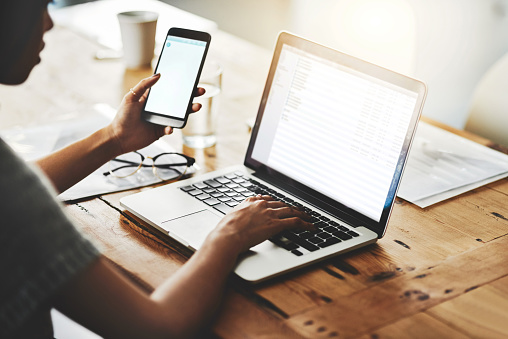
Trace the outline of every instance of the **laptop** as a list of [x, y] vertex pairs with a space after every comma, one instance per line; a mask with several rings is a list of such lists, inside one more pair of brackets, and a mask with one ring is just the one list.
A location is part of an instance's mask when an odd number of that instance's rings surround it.
[[384, 235], [426, 94], [426, 85], [416, 80], [283, 31], [278, 39], [250, 141], [243, 164], [208, 173], [125, 197], [120, 200], [121, 206], [160, 231], [194, 251], [199, 249], [207, 235], [228, 212], [247, 197], [262, 193], [302, 209], [310, 215], [317, 231], [286, 231], [254, 247], [239, 259], [234, 271], [241, 279], [256, 283], [331, 257], [374, 243]]

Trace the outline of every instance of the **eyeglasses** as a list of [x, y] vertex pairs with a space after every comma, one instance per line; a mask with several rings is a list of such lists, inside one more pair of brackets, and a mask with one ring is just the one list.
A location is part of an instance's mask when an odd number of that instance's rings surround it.
[[[159, 154], [154, 157], [146, 157], [136, 151], [119, 156], [108, 163], [108, 172], [103, 173], [104, 177], [110, 175], [115, 178], [125, 178], [134, 175], [143, 168], [151, 168], [154, 175], [158, 178], [164, 181], [171, 180], [178, 180], [186, 174], [189, 168], [195, 165], [195, 159], [180, 153], [172, 152]], [[152, 159], [152, 165], [144, 164], [145, 159]]]

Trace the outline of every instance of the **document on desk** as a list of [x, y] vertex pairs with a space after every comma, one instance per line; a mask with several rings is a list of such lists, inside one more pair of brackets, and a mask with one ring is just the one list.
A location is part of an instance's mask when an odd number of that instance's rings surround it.
[[399, 190], [398, 196], [423, 208], [508, 176], [508, 155], [499, 152], [449, 132], [420, 121], [418, 128]]
[[[0, 131], [0, 135], [9, 146], [22, 158], [26, 161], [33, 161], [87, 136], [110, 123], [117, 111], [107, 104], [97, 104], [92, 107], [71, 113], [59, 120], [48, 124], [22, 128], [13, 128]], [[152, 172], [150, 167], [139, 171], [134, 175], [124, 178], [115, 178], [110, 175], [103, 175], [109, 172], [109, 165], [105, 164], [94, 172], [58, 196], [60, 200], [69, 201], [151, 185], [161, 181]], [[175, 151], [172, 147], [164, 141], [163, 137], [152, 144], [138, 151], [145, 156], [154, 156], [161, 153]], [[191, 174], [195, 170], [192, 166], [186, 173]], [[179, 176], [175, 172], [175, 177]]]

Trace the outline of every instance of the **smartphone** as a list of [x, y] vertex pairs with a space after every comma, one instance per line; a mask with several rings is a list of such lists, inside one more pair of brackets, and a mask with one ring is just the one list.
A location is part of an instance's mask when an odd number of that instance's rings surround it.
[[183, 128], [186, 124], [188, 115], [191, 111], [192, 102], [209, 47], [211, 37], [208, 33], [179, 28], [171, 28], [168, 32], [155, 71], [161, 74], [159, 81], [150, 89], [142, 114], [143, 118], [151, 123], [178, 128]]

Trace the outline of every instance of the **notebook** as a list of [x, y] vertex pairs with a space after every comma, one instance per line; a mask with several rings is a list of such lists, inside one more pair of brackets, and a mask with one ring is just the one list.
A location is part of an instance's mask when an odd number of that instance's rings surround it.
[[385, 234], [404, 167], [426, 95], [426, 85], [419, 81], [283, 31], [278, 38], [265, 87], [243, 164], [208, 173], [122, 198], [121, 206], [160, 231], [194, 251], [198, 250], [209, 232], [215, 227], [222, 217], [248, 196], [262, 193], [307, 211], [317, 228], [316, 232], [286, 231], [252, 248], [238, 260], [234, 272], [246, 281], [257, 283], [330, 257], [374, 243]]

